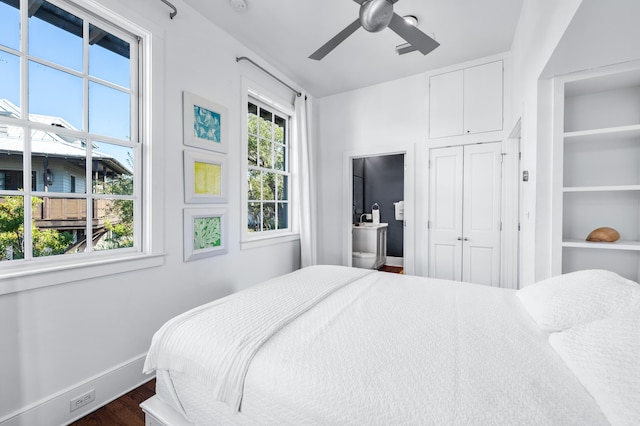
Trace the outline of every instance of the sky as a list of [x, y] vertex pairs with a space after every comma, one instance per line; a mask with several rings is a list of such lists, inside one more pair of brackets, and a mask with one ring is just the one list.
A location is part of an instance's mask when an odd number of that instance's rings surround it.
[[[29, 79], [29, 113], [61, 117], [77, 129], [82, 129], [83, 78], [30, 60], [28, 67]], [[81, 38], [33, 16], [29, 20], [29, 42], [28, 51], [30, 55], [81, 73], [83, 65], [83, 44]], [[89, 129], [84, 129], [91, 132], [130, 141], [130, 102], [128, 94], [99, 83], [89, 81]], [[130, 87], [129, 74], [130, 60], [95, 44], [89, 46], [89, 75], [126, 88]], [[20, 106], [20, 61], [19, 56], [0, 49], [0, 98], [6, 98], [16, 105]], [[0, 45], [16, 51], [20, 50], [20, 26], [18, 9], [0, 2]], [[118, 158], [126, 166], [128, 148], [124, 149], [108, 144], [100, 143], [100, 151]]]

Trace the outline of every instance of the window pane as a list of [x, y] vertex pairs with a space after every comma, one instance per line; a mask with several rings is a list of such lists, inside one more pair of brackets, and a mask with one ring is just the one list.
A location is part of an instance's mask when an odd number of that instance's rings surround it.
[[123, 40], [107, 32], [92, 24], [89, 25], [89, 74], [98, 78], [117, 84], [126, 88], [130, 88], [130, 45]]
[[281, 143], [285, 143], [286, 138], [285, 140], [286, 119], [282, 117], [276, 115], [274, 120], [275, 124], [274, 129], [274, 140], [277, 142]]
[[261, 183], [261, 172], [256, 170], [249, 170], [248, 175], [248, 200], [262, 200]]
[[260, 231], [261, 227], [261, 220], [260, 222], [261, 214], [261, 203], [257, 202], [249, 202], [248, 205], [248, 219], [247, 228], [249, 232], [255, 232]]
[[94, 224], [93, 228], [94, 238], [94, 250], [109, 250], [129, 247], [133, 247], [134, 224], [133, 222], [134, 200], [105, 199], [94, 200]]
[[275, 194], [276, 176], [274, 173], [270, 173], [264, 172], [263, 175], [262, 198], [264, 200], [275, 200]]
[[8, 4], [4, 1], [0, 3], [0, 28], [3, 28], [0, 32], [0, 44], [16, 50], [20, 50], [20, 24], [19, 1], [8, 2], [14, 4]]
[[89, 131], [93, 133], [104, 135], [126, 140], [130, 140], [131, 125], [130, 106], [130, 95], [128, 94], [94, 82], [89, 82]]
[[0, 115], [19, 118], [20, 114], [20, 61], [18, 56], [10, 54], [0, 51], [0, 84]]
[[133, 148], [102, 142], [94, 142], [92, 146], [92, 183], [93, 193], [102, 194], [132, 195], [134, 182], [134, 152]]
[[272, 142], [264, 139], [260, 139], [259, 144], [260, 153], [259, 162], [259, 166], [266, 168], [273, 168], [273, 155]]
[[249, 135], [248, 140], [248, 164], [252, 166], [257, 166], [258, 162], [258, 151], [257, 153], [258, 145], [257, 138], [258, 137]]
[[273, 166], [274, 169], [284, 171], [286, 170], [285, 163], [286, 158], [285, 157], [286, 153], [284, 145], [276, 144], [274, 144], [275, 163]]
[[85, 251], [81, 243], [85, 240], [86, 220], [86, 199], [79, 199], [48, 197], [33, 197], [33, 220], [35, 227], [33, 233], [32, 253], [34, 257], [40, 257], [74, 253]]
[[24, 140], [23, 136], [24, 132], [22, 128], [0, 124], [0, 190], [24, 190], [23, 165]]
[[277, 177], [277, 199], [285, 201], [288, 200], [288, 176], [280, 175], [276, 175]]
[[278, 213], [278, 229], [287, 229], [288, 227], [288, 203], [277, 203]]
[[0, 198], [0, 261], [15, 260], [24, 258], [23, 233], [24, 211], [23, 207], [24, 197], [20, 196], [6, 196]]
[[273, 123], [272, 125], [273, 114], [265, 109], [260, 109], [260, 137], [268, 139], [273, 141]]
[[[76, 129], [82, 129], [83, 87], [82, 78], [33, 62], [29, 62], [29, 112], [31, 120], [51, 123], [55, 122], [63, 127], [71, 126]], [[47, 116], [45, 117], [33, 117], [34, 114]]]
[[[85, 177], [86, 173], [86, 150], [84, 140], [72, 138], [52, 132], [39, 131], [33, 130], [31, 138], [31, 147], [32, 155], [31, 160], [32, 170], [35, 175], [35, 191], [42, 191], [68, 193], [73, 192], [86, 193]], [[74, 191], [72, 191], [72, 177], [74, 177], [75, 183]]]
[[[29, 19], [29, 54], [81, 72], [83, 63], [82, 57], [83, 51], [82, 29], [83, 23], [81, 19], [45, 1], [40, 4], [36, 11]], [[34, 2], [35, 6], [39, 2]]]
[[276, 220], [275, 203], [263, 203], [263, 231], [274, 230], [276, 229]]

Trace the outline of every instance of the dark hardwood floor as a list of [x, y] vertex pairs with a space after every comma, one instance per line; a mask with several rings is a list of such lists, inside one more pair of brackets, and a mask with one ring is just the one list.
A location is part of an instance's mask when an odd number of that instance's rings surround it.
[[155, 378], [90, 414], [71, 424], [71, 426], [145, 426], [144, 414], [139, 404], [155, 394]]

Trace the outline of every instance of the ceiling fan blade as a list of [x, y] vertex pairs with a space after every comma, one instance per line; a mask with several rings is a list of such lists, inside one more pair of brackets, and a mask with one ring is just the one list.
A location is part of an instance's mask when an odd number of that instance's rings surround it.
[[331, 39], [311, 55], [310, 54], [309, 59], [320, 60], [323, 58], [353, 33], [361, 26], [360, 20], [357, 19]]
[[438, 42], [407, 22], [401, 17], [398, 14], [394, 13], [388, 27], [392, 30], [424, 55], [429, 53], [440, 45]]

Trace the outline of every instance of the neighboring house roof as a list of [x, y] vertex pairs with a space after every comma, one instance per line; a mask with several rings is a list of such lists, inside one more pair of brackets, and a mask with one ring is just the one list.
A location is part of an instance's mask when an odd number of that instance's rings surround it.
[[[31, 155], [62, 158], [86, 158], [85, 142], [80, 139], [67, 137], [54, 131], [48, 131], [36, 130], [33, 134], [31, 141]], [[116, 173], [131, 175], [132, 171], [129, 166], [111, 156], [92, 149], [92, 158], [105, 164]], [[1, 142], [0, 151], [22, 153], [24, 149], [22, 139], [18, 133], [8, 128], [6, 132], [9, 137]], [[31, 114], [30, 120], [41, 123], [48, 124], [52, 126], [76, 130], [70, 123], [59, 117]], [[12, 103], [6, 99], [0, 99], [0, 115], [18, 118], [20, 114], [19, 109]]]

